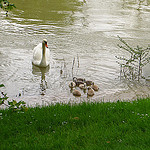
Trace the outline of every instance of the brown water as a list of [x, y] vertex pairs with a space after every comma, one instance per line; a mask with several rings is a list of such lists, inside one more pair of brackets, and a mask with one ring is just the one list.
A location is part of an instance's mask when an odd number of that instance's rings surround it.
[[[150, 43], [150, 1], [144, 1], [139, 11], [137, 10], [138, 6], [136, 1], [114, 0], [108, 0], [104, 1], [100, 0], [88, 0], [84, 2], [77, 0], [36, 0], [36, 2], [32, 0], [13, 0], [17, 8], [10, 12], [7, 18], [5, 16], [5, 12], [1, 11], [0, 16], [0, 83], [4, 84], [6, 88], [0, 89], [6, 92], [11, 99], [23, 100], [26, 101], [28, 105], [38, 105], [60, 102], [66, 103], [70, 102], [93, 101], [115, 101], [119, 99], [127, 100], [149, 95], [150, 91], [150, 85], [149, 81], [143, 81], [142, 83], [123, 81], [118, 78], [120, 69], [116, 61], [115, 55], [116, 56], [128, 55], [117, 47], [118, 41], [117, 34], [134, 47], [138, 45], [145, 47]], [[82, 96], [79, 98], [74, 97], [70, 91], [68, 84], [72, 79], [72, 76], [83, 77], [87, 79], [92, 80], [101, 88], [92, 98], [87, 98], [87, 95], [82, 92]], [[48, 40], [48, 43], [52, 56], [50, 69], [45, 70], [33, 67], [31, 62], [33, 53], [33, 48], [45, 38]], [[144, 74], [146, 77], [150, 76], [150, 65], [144, 68]], [[75, 58], [75, 63], [72, 71], [73, 59]], [[64, 70], [62, 74], [60, 74], [60, 70]], [[18, 96], [20, 92], [21, 96]]]

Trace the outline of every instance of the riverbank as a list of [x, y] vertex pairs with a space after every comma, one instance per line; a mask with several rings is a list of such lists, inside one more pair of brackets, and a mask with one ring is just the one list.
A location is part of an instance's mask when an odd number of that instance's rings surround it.
[[6, 110], [0, 110], [0, 142], [1, 140], [0, 148], [1, 150], [6, 149], [48, 149], [69, 149], [85, 149], [89, 150], [98, 149], [102, 150], [109, 149], [113, 149], [117, 150], [128, 149], [145, 150], [149, 149], [150, 145], [149, 140], [150, 142], [150, 98], [146, 98], [130, 102], [123, 102], [109, 103], [111, 102], [103, 103], [84, 103], [77, 105], [70, 106], [66, 104], [62, 105], [58, 104], [54, 106], [43, 107], [29, 108], [27, 112], [21, 113], [13, 113]]

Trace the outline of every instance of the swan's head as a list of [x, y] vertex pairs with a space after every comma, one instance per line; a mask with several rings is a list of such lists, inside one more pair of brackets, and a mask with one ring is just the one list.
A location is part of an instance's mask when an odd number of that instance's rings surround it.
[[43, 39], [43, 43], [48, 49], [47, 40], [46, 39]]

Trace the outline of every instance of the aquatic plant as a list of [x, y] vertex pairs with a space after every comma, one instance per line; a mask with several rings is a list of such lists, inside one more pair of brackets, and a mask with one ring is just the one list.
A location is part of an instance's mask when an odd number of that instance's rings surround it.
[[[74, 57], [72, 62], [72, 66], [70, 70], [70, 67], [68, 70], [67, 65], [67, 64], [71, 63], [69, 62], [70, 63], [66, 62], [65, 58], [62, 59], [63, 62], [61, 63], [60, 70], [60, 75], [65, 78], [67, 78], [69, 76], [70, 78], [70, 76], [74, 77], [74, 75], [77, 75], [78, 71], [78, 70], [80, 67], [80, 62], [78, 54], [77, 53], [77, 57]], [[70, 71], [71, 69], [71, 73]]]
[[[23, 101], [21, 101], [17, 102], [16, 100], [8, 101], [8, 98], [10, 98], [6, 95], [8, 94], [6, 94], [2, 92], [1, 91], [0, 100], [0, 107], [2, 105], [6, 105], [4, 106], [8, 107], [8, 109], [14, 112], [22, 111], [26, 111], [27, 110], [26, 103]], [[0, 87], [4, 87], [4, 85], [2, 84], [0, 84]], [[7, 104], [6, 102], [7, 100]]]
[[8, 16], [8, 11], [14, 9], [12, 8], [16, 8], [16, 6], [8, 1], [6, 0], [0, 0], [0, 8], [2, 8], [5, 12], [6, 10], [6, 16]]
[[150, 49], [149, 45], [147, 48], [143, 48], [139, 46], [138, 46], [134, 48], [133, 48], [127, 44], [128, 43], [123, 40], [123, 39], [118, 36], [118, 37], [120, 41], [123, 45], [119, 45], [118, 43], [118, 47], [128, 52], [129, 52], [130, 55], [129, 58], [121, 57], [116, 56], [116, 57], [119, 61], [116, 62], [120, 65], [120, 77], [123, 77], [130, 80], [138, 80], [138, 82], [141, 78], [145, 78], [142, 74], [143, 67], [149, 63], [150, 61], [150, 57], [149, 55]]

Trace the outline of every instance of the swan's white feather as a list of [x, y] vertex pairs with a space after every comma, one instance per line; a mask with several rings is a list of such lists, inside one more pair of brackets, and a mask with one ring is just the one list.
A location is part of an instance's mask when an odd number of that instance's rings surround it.
[[32, 50], [34, 51], [33, 54], [33, 58], [32, 63], [37, 66], [41, 67], [45, 67], [49, 65], [50, 61], [50, 50], [47, 48], [45, 48], [45, 54], [46, 66], [41, 66], [42, 54], [42, 43], [40, 43]]

